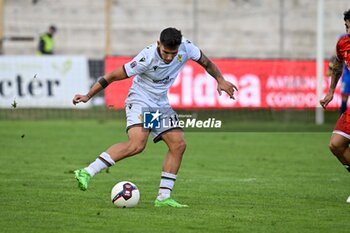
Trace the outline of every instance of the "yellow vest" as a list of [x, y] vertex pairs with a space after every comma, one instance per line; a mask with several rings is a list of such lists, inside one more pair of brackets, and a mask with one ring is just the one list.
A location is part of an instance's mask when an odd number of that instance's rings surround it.
[[[47, 53], [49, 54], [53, 52], [54, 45], [54, 41], [53, 38], [46, 34], [43, 35], [39, 38], [44, 41], [44, 54]], [[39, 54], [42, 54], [42, 52], [38, 51]]]

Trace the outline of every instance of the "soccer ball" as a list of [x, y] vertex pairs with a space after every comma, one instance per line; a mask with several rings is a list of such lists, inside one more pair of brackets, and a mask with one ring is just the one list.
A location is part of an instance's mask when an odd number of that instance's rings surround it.
[[131, 182], [127, 181], [123, 181], [118, 183], [112, 188], [111, 195], [111, 200], [113, 204], [120, 208], [129, 208], [134, 207], [138, 204], [140, 197], [140, 193], [136, 185]]

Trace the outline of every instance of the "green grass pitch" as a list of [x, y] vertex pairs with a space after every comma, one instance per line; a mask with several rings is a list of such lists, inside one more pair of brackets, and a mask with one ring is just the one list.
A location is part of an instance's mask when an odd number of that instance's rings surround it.
[[[0, 211], [0, 231], [8, 233], [17, 232], [37, 233], [44, 232], [177, 232], [315, 232], [320, 233], [339, 232], [349, 232], [350, 205], [344, 202], [350, 193], [350, 176], [330, 153], [327, 147], [331, 132], [267, 132], [205, 133], [193, 132], [185, 133], [188, 146], [172, 195], [175, 199], [190, 206], [186, 209], [156, 208], [152, 204], [157, 194], [162, 163], [166, 148], [163, 143], [154, 144], [150, 139], [146, 149], [142, 154], [124, 160], [93, 178], [87, 192], [78, 190], [76, 181], [73, 176], [73, 170], [83, 167], [95, 159], [98, 154], [112, 144], [125, 139], [124, 121], [49, 121], [0, 121]], [[123, 180], [130, 180], [140, 188], [141, 198], [139, 205], [132, 209], [119, 209], [114, 207], [110, 200], [110, 191], [114, 184]]]

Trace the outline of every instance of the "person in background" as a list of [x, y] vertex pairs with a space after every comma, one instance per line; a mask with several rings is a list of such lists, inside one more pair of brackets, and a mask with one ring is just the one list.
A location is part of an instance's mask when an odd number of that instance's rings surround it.
[[[336, 46], [336, 55], [335, 55], [331, 72], [331, 80], [329, 89], [326, 95], [320, 102], [321, 105], [324, 109], [332, 101], [334, 94], [335, 89], [340, 78], [342, 74], [344, 65], [350, 68], [350, 9], [344, 12], [345, 29], [347, 34], [339, 39]], [[350, 150], [349, 146], [350, 142], [350, 111], [348, 108], [339, 118], [336, 124], [331, 137], [329, 144], [329, 148], [334, 156], [335, 155], [342, 165], [350, 172]], [[350, 203], [350, 195], [345, 202]]]
[[[342, 79], [341, 84], [341, 99], [340, 114], [342, 114], [347, 110], [347, 106], [348, 98], [350, 94], [350, 72], [346, 65], [344, 65], [341, 78]], [[332, 56], [330, 60], [329, 65], [327, 72], [327, 76], [331, 76], [332, 74], [333, 67], [335, 62], [336, 56]], [[345, 36], [346, 36], [347, 38], [348, 34], [342, 34], [339, 39]]]
[[53, 38], [57, 30], [57, 28], [53, 25], [51, 25], [46, 33], [40, 36], [39, 41], [37, 53], [40, 55], [50, 55], [54, 54], [54, 40]]

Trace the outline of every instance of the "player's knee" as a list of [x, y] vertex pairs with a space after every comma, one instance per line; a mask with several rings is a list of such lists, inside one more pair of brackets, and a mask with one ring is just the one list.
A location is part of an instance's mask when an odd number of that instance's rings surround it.
[[331, 141], [330, 140], [329, 147], [330, 151], [334, 154], [333, 155], [337, 156], [337, 157], [342, 155], [343, 152], [345, 148], [342, 147]]
[[179, 140], [181, 141], [178, 141], [172, 144], [171, 148], [169, 149], [175, 152], [183, 154], [185, 151], [187, 146], [185, 141], [183, 140]]
[[145, 148], [145, 145], [144, 145], [138, 144], [140, 145], [135, 145], [133, 148], [135, 154], [141, 153]]
[[145, 148], [145, 144], [144, 144], [140, 142], [139, 143], [137, 142], [130, 142], [130, 144], [128, 148], [129, 148], [129, 154], [134, 155], [142, 152]]

